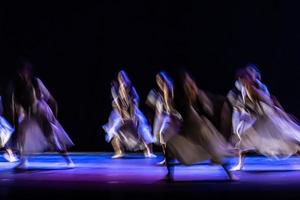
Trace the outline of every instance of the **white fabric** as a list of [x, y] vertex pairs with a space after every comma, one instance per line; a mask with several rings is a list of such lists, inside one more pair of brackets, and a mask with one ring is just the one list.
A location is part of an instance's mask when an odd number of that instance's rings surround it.
[[0, 146], [1, 148], [5, 146], [5, 145], [8, 141], [10, 138], [14, 130], [12, 126], [2, 117], [0, 115]]

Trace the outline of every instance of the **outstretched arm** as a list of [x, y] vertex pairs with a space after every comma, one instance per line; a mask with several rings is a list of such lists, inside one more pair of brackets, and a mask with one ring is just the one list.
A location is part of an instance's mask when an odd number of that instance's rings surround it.
[[250, 95], [248, 95], [254, 97], [252, 96], [259, 98], [257, 99], [269, 105], [270, 106], [274, 106], [274, 102], [272, 98], [263, 91], [259, 89], [258, 89], [254, 86], [249, 87], [247, 90], [248, 93], [250, 89]]
[[57, 118], [58, 111], [58, 107], [57, 103], [55, 99], [51, 94], [49, 91], [40, 79], [37, 79], [39, 90], [40, 88], [40, 98], [41, 98], [46, 101], [46, 102], [49, 106]]

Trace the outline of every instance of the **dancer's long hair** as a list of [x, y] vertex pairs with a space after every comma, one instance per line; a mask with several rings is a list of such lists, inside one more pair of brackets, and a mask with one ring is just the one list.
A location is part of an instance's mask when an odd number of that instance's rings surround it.
[[191, 104], [195, 103], [198, 95], [198, 87], [196, 83], [190, 75], [186, 72], [184, 73], [183, 82], [183, 86], [185, 94], [190, 104]]
[[156, 80], [159, 87], [159, 91], [163, 99], [165, 106], [167, 112], [171, 112], [174, 108], [173, 107], [174, 92], [174, 88], [172, 79], [168, 76], [166, 72], [162, 71], [156, 75]]

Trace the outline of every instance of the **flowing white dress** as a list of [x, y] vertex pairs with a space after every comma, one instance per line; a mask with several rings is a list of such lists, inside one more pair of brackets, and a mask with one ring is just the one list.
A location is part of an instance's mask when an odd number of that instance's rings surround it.
[[6, 119], [2, 116], [1, 115], [3, 110], [3, 106], [1, 96], [0, 97], [0, 148], [4, 148], [7, 143], [11, 137], [11, 136], [14, 131], [14, 129]]
[[[19, 112], [19, 123], [17, 139], [17, 148], [25, 154], [41, 152], [48, 150], [65, 151], [68, 149], [66, 148], [73, 146], [74, 144], [70, 138], [56, 118], [47, 102], [50, 95], [49, 92], [41, 81], [42, 80], [37, 79], [38, 84], [41, 94], [42, 98], [35, 101], [32, 106], [32, 113], [29, 114], [24, 112], [21, 106]], [[32, 88], [34, 95], [35, 93], [34, 88]]]
[[151, 128], [142, 112], [138, 109], [136, 109], [135, 114], [136, 119], [132, 119], [122, 120], [122, 118], [117, 110], [118, 109], [113, 109], [109, 117], [108, 123], [102, 126], [106, 134], [105, 138], [107, 142], [111, 141], [113, 137], [118, 137], [125, 148], [130, 151], [136, 151], [145, 149], [145, 144], [150, 144], [155, 142], [155, 138], [153, 137], [151, 132]]
[[[234, 98], [231, 92], [230, 96], [231, 102], [234, 108], [233, 119], [233, 131], [236, 137], [235, 143], [237, 148], [243, 151], [252, 150], [269, 157], [278, 158], [291, 156], [299, 151], [300, 133], [300, 125], [292, 119], [285, 111], [275, 105], [271, 104], [271, 105], [263, 101], [252, 101], [247, 94], [246, 90], [240, 83], [236, 83], [240, 91]], [[263, 92], [264, 98], [269, 99], [268, 102], [272, 102], [268, 92]]]
[[132, 151], [145, 150], [145, 144], [150, 144], [155, 142], [155, 138], [152, 135], [152, 130], [146, 118], [139, 108], [134, 105], [133, 112], [126, 117], [127, 118], [122, 118], [121, 114], [117, 108], [116, 103], [119, 97], [112, 87], [113, 104], [113, 109], [109, 117], [108, 123], [102, 126], [106, 134], [105, 138], [107, 142], [111, 141], [113, 137], [118, 137], [121, 143], [127, 150]]
[[155, 110], [155, 114], [153, 126], [153, 131], [155, 139], [157, 144], [166, 144], [170, 138], [171, 138], [177, 134], [181, 125], [181, 116], [177, 111], [173, 110], [173, 112], [168, 112], [166, 111], [164, 103], [163, 98], [157, 91], [153, 90], [152, 89], [148, 95], [147, 100], [147, 101]]

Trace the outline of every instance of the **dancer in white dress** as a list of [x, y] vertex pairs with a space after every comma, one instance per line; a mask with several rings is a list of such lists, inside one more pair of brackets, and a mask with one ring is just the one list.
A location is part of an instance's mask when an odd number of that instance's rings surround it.
[[21, 156], [21, 162], [16, 167], [16, 169], [27, 169], [27, 156], [32, 153], [42, 152], [46, 150], [54, 150], [60, 153], [65, 159], [69, 167], [74, 167], [74, 164], [67, 153], [67, 148], [73, 146], [74, 144], [56, 118], [55, 113], [57, 113], [57, 109], [56, 102], [41, 80], [33, 76], [32, 69], [32, 65], [28, 62], [24, 60], [18, 71], [18, 75], [14, 85], [13, 96], [14, 110], [19, 122], [16, 125], [16, 135], [14, 143]]
[[[181, 116], [174, 107], [174, 101], [173, 103], [174, 95], [174, 88], [173, 83], [171, 79], [167, 74], [167, 73], [162, 71], [156, 75], [156, 82], [159, 90], [151, 90], [147, 98], [147, 105], [148, 105], [155, 110], [155, 114], [153, 126], [153, 132], [156, 139], [156, 143], [162, 147], [163, 153], [165, 153], [166, 145], [169, 139], [178, 133], [181, 124], [182, 118]], [[161, 165], [165, 165], [165, 159], [157, 164]]]
[[255, 151], [266, 156], [273, 158], [277, 158], [288, 157], [298, 152], [299, 148], [300, 134], [300, 126], [289, 114], [285, 112], [275, 99], [270, 94], [266, 87], [260, 80], [260, 73], [252, 66], [248, 66], [239, 72], [238, 79], [235, 84], [235, 89], [229, 92], [228, 97], [233, 107], [232, 124], [236, 147], [239, 149], [239, 163], [231, 170], [241, 170], [244, 165], [245, 152], [249, 151]]
[[14, 154], [12, 150], [9, 146], [8, 143], [14, 131], [14, 129], [10, 124], [3, 116], [3, 108], [2, 99], [0, 95], [0, 148], [3, 148], [5, 151], [4, 155], [3, 155], [6, 160], [10, 162], [15, 162], [18, 160], [16, 156]]
[[111, 143], [116, 154], [111, 158], [119, 158], [124, 156], [124, 150], [134, 151], [143, 150], [145, 157], [151, 158], [156, 157], [152, 152], [152, 145], [155, 141], [155, 138], [152, 136], [151, 129], [145, 117], [139, 108], [139, 98], [137, 93], [135, 89], [132, 85], [125, 71], [120, 71], [118, 74], [118, 82], [113, 82], [111, 91], [113, 100], [112, 103], [113, 110], [110, 115], [108, 123], [102, 126], [106, 133], [106, 141]]

